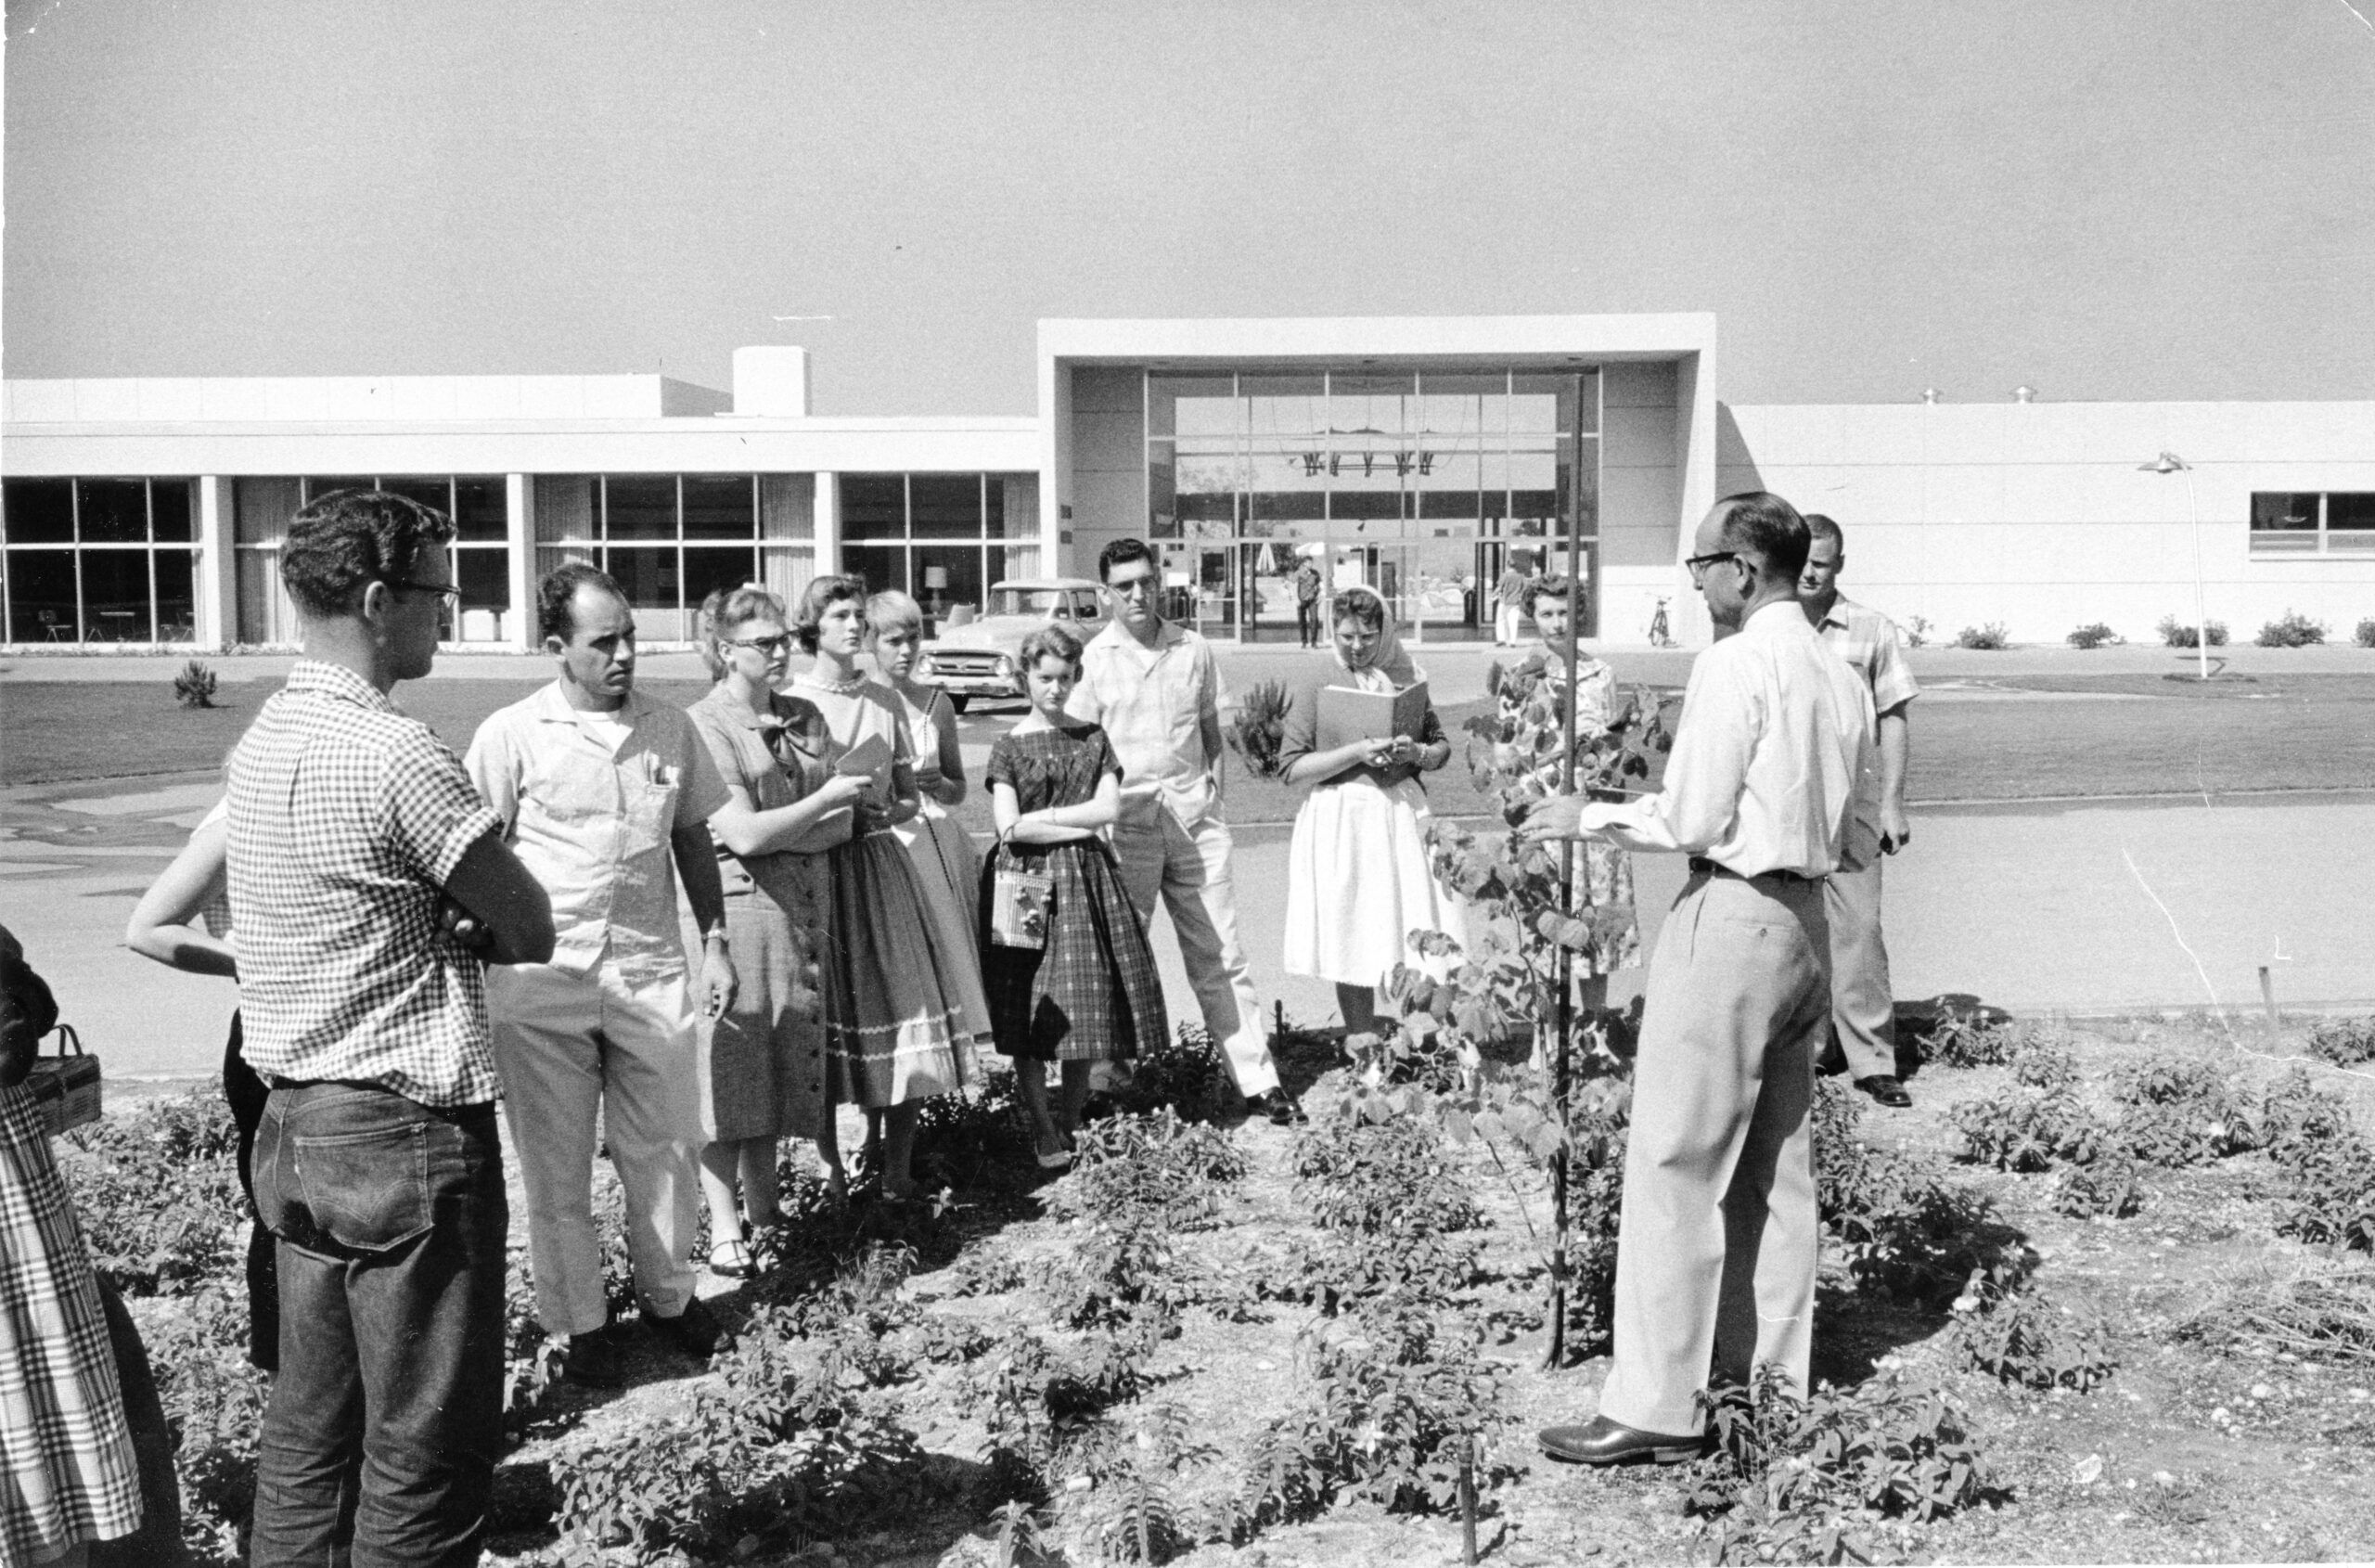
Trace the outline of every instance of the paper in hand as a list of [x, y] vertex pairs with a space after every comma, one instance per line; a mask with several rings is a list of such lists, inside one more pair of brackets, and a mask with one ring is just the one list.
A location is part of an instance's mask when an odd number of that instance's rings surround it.
[[868, 735], [837, 760], [833, 767], [837, 774], [846, 777], [872, 778], [885, 772], [894, 761], [895, 753], [890, 741], [878, 733]]

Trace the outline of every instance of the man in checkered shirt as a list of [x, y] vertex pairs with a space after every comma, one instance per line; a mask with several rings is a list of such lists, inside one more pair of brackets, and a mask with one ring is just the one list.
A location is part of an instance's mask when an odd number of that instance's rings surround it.
[[[1843, 537], [1838, 523], [1819, 513], [1804, 518], [1813, 541], [1798, 586], [1801, 605], [1823, 639], [1863, 676], [1873, 697], [1879, 725], [1874, 769], [1859, 782], [1855, 803], [1859, 832], [1868, 844], [1876, 837], [1883, 855], [1893, 855], [1908, 843], [1912, 832], [1903, 799], [1909, 736], [1907, 708], [1919, 690], [1906, 661], [1900, 632], [1887, 616], [1843, 598], [1836, 585], [1844, 564]], [[1883, 1107], [1908, 1108], [1912, 1099], [1897, 1076], [1892, 989], [1882, 930], [1882, 858], [1875, 855], [1862, 869], [1835, 871], [1825, 884], [1833, 970], [1832, 1041], [1824, 1062], [1833, 1072], [1842, 1058], [1854, 1084]]]
[[312, 1565], [353, 1556], [392, 1564], [475, 1562], [500, 1434], [507, 1216], [481, 963], [542, 962], [555, 943], [550, 910], [452, 751], [389, 700], [395, 683], [429, 674], [454, 589], [445, 517], [395, 495], [344, 490], [317, 499], [294, 518], [280, 556], [283, 583], [304, 621], [304, 656], [239, 742], [229, 762], [228, 895], [237, 930], [246, 1058], [272, 1086], [254, 1150], [255, 1200], [276, 1244], [282, 1328], [278, 1371], [262, 1426], [250, 1562]]

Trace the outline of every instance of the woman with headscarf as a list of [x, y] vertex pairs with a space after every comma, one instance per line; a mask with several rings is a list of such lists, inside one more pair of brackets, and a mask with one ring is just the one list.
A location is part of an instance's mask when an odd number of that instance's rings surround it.
[[1310, 790], [1297, 816], [1290, 848], [1284, 963], [1287, 971], [1332, 981], [1349, 1034], [1376, 1030], [1376, 991], [1401, 962], [1441, 974], [1444, 963], [1422, 958], [1407, 945], [1410, 932], [1431, 930], [1465, 943], [1465, 923], [1458, 902], [1432, 877], [1425, 835], [1430, 810], [1419, 775], [1444, 766], [1451, 748], [1431, 705], [1416, 735], [1354, 739], [1323, 750], [1318, 746], [1321, 692], [1331, 686], [1390, 695], [1424, 678], [1402, 648], [1383, 599], [1374, 590], [1359, 585], [1338, 594], [1330, 604], [1331, 660], [1316, 665], [1291, 694], [1283, 722], [1279, 759], [1287, 783]]

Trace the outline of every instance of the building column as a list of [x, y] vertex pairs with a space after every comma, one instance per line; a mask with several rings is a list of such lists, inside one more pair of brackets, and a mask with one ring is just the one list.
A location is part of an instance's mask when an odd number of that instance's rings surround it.
[[534, 596], [536, 576], [534, 545], [535, 532], [533, 476], [509, 472], [506, 476], [508, 603], [506, 621], [508, 635], [503, 641], [521, 651], [536, 650]]
[[841, 548], [841, 523], [840, 515], [837, 473], [819, 472], [815, 475], [815, 498], [813, 526], [815, 574], [820, 576], [840, 574], [842, 570]]
[[232, 479], [209, 475], [198, 478], [198, 550], [194, 585], [196, 619], [195, 638], [199, 648], [219, 651], [228, 650], [238, 640], [235, 500]]

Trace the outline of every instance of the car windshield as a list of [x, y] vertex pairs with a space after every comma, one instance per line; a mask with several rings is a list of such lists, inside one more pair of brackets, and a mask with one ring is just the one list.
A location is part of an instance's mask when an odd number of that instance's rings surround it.
[[1072, 615], [1072, 596], [1068, 590], [1057, 588], [1022, 588], [1002, 587], [992, 591], [990, 611], [993, 615], [1046, 618], [1051, 614], [1066, 618]]

